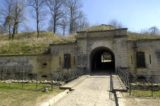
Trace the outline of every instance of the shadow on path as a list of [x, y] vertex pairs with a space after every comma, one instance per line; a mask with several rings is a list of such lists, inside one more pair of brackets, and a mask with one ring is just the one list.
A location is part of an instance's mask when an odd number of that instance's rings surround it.
[[113, 71], [113, 73], [109, 71], [108, 72], [104, 71], [99, 71], [101, 72], [96, 71], [98, 72], [91, 72], [90, 75], [93, 76], [98, 76], [96, 75], [100, 76], [104, 76], [105, 75], [110, 76], [111, 74], [115, 74]]
[[[114, 96], [115, 106], [119, 106], [118, 99], [116, 92], [117, 90], [114, 89], [113, 84], [113, 80], [112, 73], [110, 73], [110, 93], [112, 93]], [[110, 99], [112, 98], [110, 97], [109, 97]], [[112, 95], [108, 95], [110, 96]]]

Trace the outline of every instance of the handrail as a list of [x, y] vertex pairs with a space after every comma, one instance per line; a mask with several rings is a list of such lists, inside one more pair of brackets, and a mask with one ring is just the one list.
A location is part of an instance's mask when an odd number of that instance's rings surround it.
[[126, 87], [128, 90], [130, 86], [130, 77], [129, 79], [130, 75], [128, 71], [129, 70], [124, 70], [120, 68], [117, 70], [118, 77], [119, 76]]
[[110, 92], [113, 92], [114, 91], [113, 84], [112, 74], [110, 74]]
[[113, 77], [111, 72], [110, 74], [110, 88], [109, 97], [111, 100], [111, 95], [113, 95], [114, 96], [115, 106], [119, 106], [118, 99], [116, 92], [115, 88], [114, 90], [113, 81]]

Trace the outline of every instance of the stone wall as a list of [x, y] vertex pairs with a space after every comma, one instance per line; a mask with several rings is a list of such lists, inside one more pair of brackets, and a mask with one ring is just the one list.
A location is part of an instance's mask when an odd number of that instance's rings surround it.
[[[44, 76], [46, 80], [47, 79], [53, 78], [54, 74], [61, 73], [65, 72], [67, 74], [74, 70], [75, 72], [77, 69], [77, 65], [78, 61], [77, 56], [77, 50], [76, 52], [77, 47], [76, 44], [61, 44], [57, 45], [51, 45], [50, 48], [50, 54], [44, 55], [30, 55], [26, 56], [22, 55], [16, 56], [15, 55], [11, 56], [0, 56], [0, 72], [3, 72], [2, 73], [3, 79], [10, 79], [21, 78], [22, 74], [26, 74], [25, 75], [27, 79], [31, 74], [36, 74], [38, 79], [44, 79]], [[65, 69], [64, 66], [64, 54], [71, 54], [71, 66], [69, 69]], [[56, 75], [55, 77], [57, 77]], [[1, 76], [1, 73], [0, 74]]]
[[[160, 56], [159, 58], [160, 52], [160, 41], [158, 40], [145, 40], [143, 41], [129, 41], [128, 44], [128, 51], [129, 49], [128, 56], [129, 70], [134, 73], [135, 73], [139, 75], [144, 75], [148, 76], [153, 75], [157, 81], [160, 80], [160, 64], [159, 66], [160, 62]], [[140, 51], [145, 53], [145, 59], [146, 67], [144, 68], [137, 68], [136, 65], [136, 51]], [[135, 46], [136, 43], [136, 48]]]
[[[104, 47], [110, 50], [114, 54], [115, 58], [115, 67], [116, 69], [120, 67], [128, 67], [129, 71], [133, 73], [136, 73], [140, 75], [157, 75], [159, 78], [160, 72], [160, 65], [159, 67], [160, 61], [160, 41], [158, 40], [154, 40], [132, 41], [128, 41], [127, 36], [127, 29], [119, 29], [117, 30], [106, 31], [94, 32], [86, 32], [78, 33], [76, 42], [74, 43], [60, 44], [51, 44], [50, 47], [50, 54], [46, 55], [14, 56], [0, 56], [0, 71], [6, 72], [5, 76], [10, 75], [9, 74], [13, 75], [12, 78], [18, 72], [23, 71], [21, 72], [26, 71], [26, 74], [34, 73], [38, 75], [38, 78], [41, 78], [45, 76], [50, 77], [55, 73], [62, 71], [69, 72], [67, 71], [85, 70], [86, 72], [90, 72], [91, 70], [91, 53], [96, 49], [102, 47]], [[141, 51], [145, 52], [146, 68], [137, 68], [136, 65], [136, 51]], [[70, 54], [71, 56], [71, 67], [67, 69], [64, 68], [64, 55], [66, 54]]]
[[29, 56], [0, 56], [0, 70], [2, 75], [0, 76], [3, 76], [3, 79], [14, 79], [16, 76], [19, 77], [23, 74], [25, 74], [26, 78], [30, 77], [28, 76], [32, 74], [36, 74], [38, 75], [37, 78], [40, 78], [45, 75], [49, 76], [49, 73], [51, 73], [51, 56], [49, 55], [37, 55], [31, 56], [31, 55]]
[[128, 67], [128, 60], [127, 53], [128, 55], [127, 42], [127, 29], [120, 29], [118, 30], [103, 31], [95, 32], [87, 32], [79, 33], [77, 37], [77, 44], [79, 48], [78, 51], [78, 55], [81, 57], [85, 57], [81, 63], [79, 63], [83, 65], [81, 66], [85, 66], [86, 65], [88, 70], [91, 71], [91, 62], [90, 56], [93, 50], [97, 48], [104, 47], [110, 50], [114, 53], [115, 57], [115, 66], [116, 68], [121, 67]]
[[[57, 44], [51, 45], [51, 50], [50, 48], [52, 57], [52, 62], [51, 64], [55, 67], [53, 68], [52, 69], [53, 73], [55, 71], [67, 70], [71, 70], [75, 69], [78, 62], [77, 57], [77, 47], [76, 43], [71, 43], [69, 44]], [[67, 69], [64, 69], [64, 54], [70, 54], [71, 56], [71, 68]]]

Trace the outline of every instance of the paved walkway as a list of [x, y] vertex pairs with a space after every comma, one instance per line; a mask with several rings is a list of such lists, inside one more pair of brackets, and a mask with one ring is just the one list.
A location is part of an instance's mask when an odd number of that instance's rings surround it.
[[[64, 86], [64, 88], [70, 87], [74, 90], [57, 102], [58, 103], [53, 105], [55, 106], [115, 106], [115, 101], [113, 100], [114, 96], [112, 94], [111, 96], [112, 100], [110, 99], [109, 98], [110, 80], [110, 76], [106, 74], [107, 75], [95, 75], [89, 76], [91, 75], [85, 76], [83, 76]], [[147, 106], [145, 105], [152, 106], [160, 106], [160, 101], [159, 97], [158, 99], [151, 98], [153, 99], [141, 98], [130, 98], [124, 95], [122, 94], [124, 93], [117, 92], [118, 101], [118, 105], [121, 106]], [[116, 75], [113, 75], [114, 88], [117, 89], [124, 89], [124, 85], [122, 83]], [[79, 83], [76, 83], [77, 82]]]
[[79, 84], [73, 88], [75, 90], [73, 91], [61, 100], [56, 104], [53, 106], [115, 106], [115, 102], [109, 99], [109, 91], [110, 85], [109, 83], [110, 79], [109, 75], [91, 75], [93, 76], [89, 76]]

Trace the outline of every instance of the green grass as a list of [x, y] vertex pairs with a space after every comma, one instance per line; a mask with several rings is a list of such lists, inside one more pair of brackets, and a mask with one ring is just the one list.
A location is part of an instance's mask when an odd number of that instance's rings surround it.
[[34, 33], [20, 33], [16, 35], [15, 36], [14, 40], [10, 40], [8, 39], [8, 35], [0, 35], [0, 55], [27, 55], [38, 54], [42, 54], [46, 52], [47, 51], [50, 44], [54, 44], [65, 43], [75, 42], [75, 36], [62, 37], [62, 36], [55, 35], [54, 36], [52, 32], [41, 32], [39, 38], [36, 37], [36, 33], [32, 32]]
[[144, 34], [140, 33], [128, 32], [128, 40], [131, 41], [139, 41], [152, 40], [160, 40], [160, 35], [156, 35], [146, 34], [148, 33]]
[[110, 25], [106, 25], [102, 24], [103, 25], [100, 25], [96, 26], [98, 25], [94, 26], [90, 27], [91, 28], [84, 29], [81, 31], [86, 31], [90, 32], [94, 31], [92, 32], [97, 31], [103, 31], [112, 30], [116, 29], [116, 28]]
[[150, 90], [132, 90], [132, 94], [131, 92], [132, 96], [139, 97], [153, 97], [151, 96], [156, 97], [160, 97], [160, 90], [158, 91], [153, 91], [153, 95], [152, 96], [152, 91]]
[[[0, 35], [0, 55], [30, 55], [41, 54], [45, 53], [48, 49], [50, 44], [72, 43], [76, 41], [76, 34], [74, 35], [66, 36], [68, 37], [60, 36], [56, 35], [51, 32], [41, 32], [39, 37], [38, 39], [35, 32], [27, 32], [25, 33], [20, 33], [16, 35], [15, 36], [14, 40], [10, 40], [8, 39], [8, 35]], [[160, 36], [158, 35], [143, 34], [139, 33], [128, 32], [128, 40], [132, 41], [136, 41], [141, 40], [139, 41], [148, 40], [155, 40], [159, 39], [160, 41]], [[86, 30], [87, 31], [97, 31], [110, 30], [115, 29], [110, 26], [101, 25], [99, 26], [94, 26]]]
[[[45, 100], [52, 96], [53, 96], [63, 91], [61, 90], [56, 86], [54, 86], [52, 92], [51, 90], [47, 93], [43, 92], [40, 90], [36, 90], [35, 87], [36, 87], [35, 84], [25, 84], [22, 89], [22, 84], [16, 83], [7, 84], [5, 83], [0, 83], [0, 106], [35, 106], [36, 104]], [[42, 88], [46, 85], [39, 84], [38, 89]]]
[[32, 90], [41, 89], [45, 87], [45, 86], [49, 86], [46, 84], [37, 84], [37, 87], [36, 84], [30, 83], [0, 83], [0, 89], [9, 89], [9, 90], [13, 89], [26, 90]]

